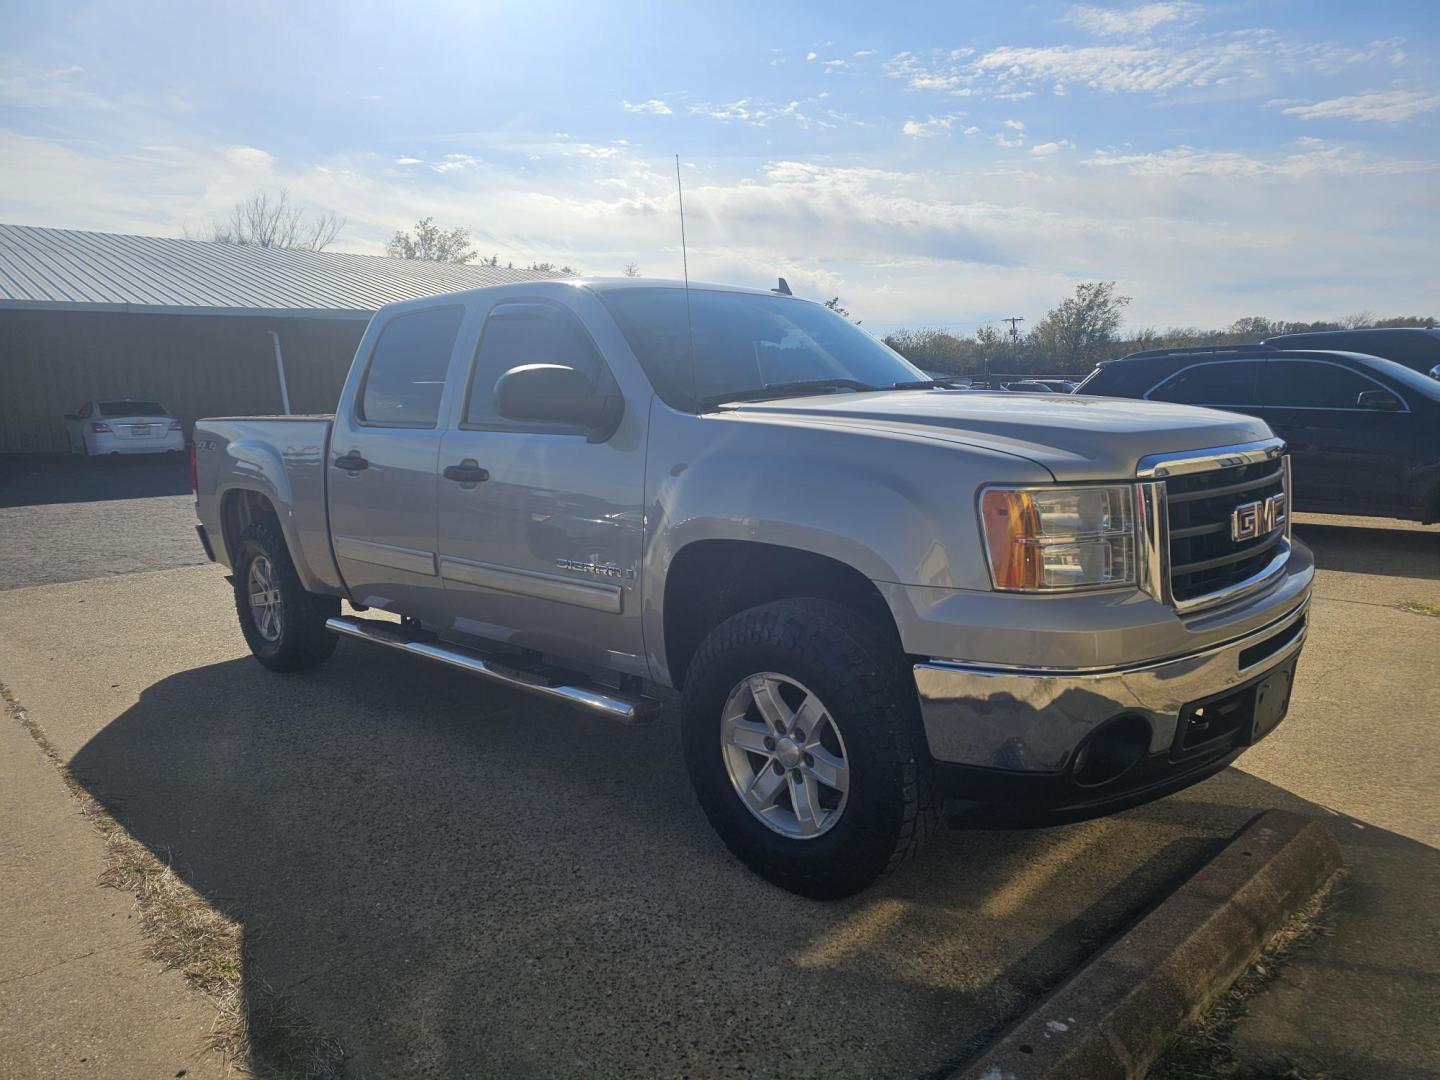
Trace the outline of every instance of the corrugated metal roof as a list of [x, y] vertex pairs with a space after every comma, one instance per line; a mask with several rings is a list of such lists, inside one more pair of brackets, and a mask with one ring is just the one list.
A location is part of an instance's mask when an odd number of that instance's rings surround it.
[[212, 242], [0, 224], [0, 308], [111, 310], [176, 313], [316, 315], [338, 317], [365, 317], [386, 303], [498, 284], [557, 276], [546, 272], [323, 252], [241, 246]]

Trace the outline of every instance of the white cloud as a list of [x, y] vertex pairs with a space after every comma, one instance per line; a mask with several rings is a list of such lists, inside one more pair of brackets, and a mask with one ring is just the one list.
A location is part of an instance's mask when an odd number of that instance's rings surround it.
[[1003, 125], [1014, 130], [1023, 132], [1025, 130], [1025, 126], [1023, 122], [1015, 119], [1006, 119]]
[[1036, 144], [1031, 147], [1030, 154], [1040, 156], [1050, 156], [1065, 148], [1072, 148], [1074, 144], [1069, 139], [1063, 139], [1056, 141]]
[[1170, 179], [1201, 177], [1236, 179], [1259, 177], [1280, 177], [1299, 178], [1317, 175], [1393, 175], [1440, 170], [1440, 163], [1413, 160], [1373, 158], [1341, 146], [1327, 144], [1322, 140], [1296, 140], [1304, 151], [1273, 158], [1259, 158], [1236, 151], [1208, 150], [1183, 146], [1153, 153], [1121, 154], [1101, 150], [1086, 161], [1087, 165], [1123, 169], [1134, 176]]
[[0, 59], [0, 104], [26, 109], [103, 109], [112, 105], [110, 99], [92, 92], [83, 85], [84, 69], [76, 65], [45, 66], [17, 60]]
[[405, 156], [395, 159], [394, 164], [404, 166], [410, 166], [424, 164], [423, 159], [408, 156]]
[[671, 115], [673, 110], [662, 100], [652, 98], [645, 102], [633, 103], [627, 100], [621, 102], [626, 111], [633, 113], [656, 115]]
[[1067, 15], [1066, 20], [1093, 34], [1101, 36], [1139, 36], [1148, 34], [1162, 25], [1173, 23], [1187, 24], [1193, 22], [1201, 10], [1199, 5], [1181, 0], [1149, 3], [1126, 9], [1100, 8], [1088, 5], [1081, 5], [1071, 8]]
[[852, 55], [857, 58], [867, 57], [874, 54], [876, 50], [872, 49], [862, 49], [854, 52]]
[[1406, 90], [1376, 91], [1308, 103], [1285, 100], [1271, 101], [1269, 105], [1288, 105], [1283, 110], [1284, 114], [1296, 116], [1304, 120], [1348, 119], [1363, 122], [1400, 123], [1417, 115], [1440, 108], [1440, 95]]
[[[1182, 147], [1150, 153], [1019, 155], [1006, 167], [885, 169], [781, 159], [752, 168], [725, 157], [698, 161], [685, 190], [692, 278], [769, 286], [781, 272], [802, 295], [842, 295], [869, 327], [959, 324], [1009, 309], [1036, 317], [1085, 279], [1115, 279], [1130, 296], [1137, 325], [1224, 324], [1243, 314], [1312, 319], [1365, 308], [1430, 310], [1440, 261], [1422, 231], [1407, 226], [1432, 200], [1440, 163], [1392, 160], [1332, 143], [1304, 143], [1273, 157]], [[348, 218], [341, 249], [377, 254], [394, 231], [421, 216], [471, 228], [479, 247], [522, 265], [534, 258], [568, 262], [592, 273], [614, 273], [631, 260], [660, 275], [679, 271], [673, 162], [614, 145], [581, 150], [548, 134], [464, 146], [476, 163], [441, 175], [429, 169], [396, 170], [394, 154], [351, 153], [298, 164], [255, 147], [240, 149], [206, 143], [184, 147], [28, 137], [0, 131], [8, 221], [175, 236], [185, 224], [201, 228], [255, 188], [288, 188], [294, 202]], [[528, 148], [540, 155], [522, 174], [495, 159]], [[956, 293], [955, 274], [965, 273], [967, 288]]]
[[818, 53], [811, 51], [807, 53], [806, 58], [807, 61], [813, 61], [817, 59]]
[[440, 160], [430, 163], [430, 168], [436, 172], [443, 174], [476, 167], [482, 163], [480, 158], [471, 155], [459, 153], [446, 153]]
[[907, 136], [918, 138], [928, 138], [941, 133], [947, 133], [951, 131], [955, 122], [960, 118], [956, 115], [938, 116], [930, 115], [925, 121], [918, 121], [913, 118], [907, 120], [902, 128], [902, 133]]
[[[801, 109], [801, 102], [795, 99], [783, 104], [756, 98], [742, 98], [734, 102], [722, 104], [703, 103], [690, 106], [690, 113], [726, 122], [740, 122], [755, 126], [763, 126], [778, 118], [787, 118], [805, 128], [812, 121]], [[835, 126], [822, 121], [816, 121], [823, 126]]]
[[1394, 61], [1398, 39], [1383, 39], [1356, 47], [1332, 42], [1308, 43], [1289, 39], [1271, 30], [1255, 29], [1203, 37], [1160, 41], [1144, 38], [1095, 45], [1001, 46], [974, 57], [953, 58], [948, 50], [931, 50], [926, 59], [909, 51], [897, 54], [884, 64], [886, 73], [918, 91], [987, 96], [1003, 99], [1029, 96], [1037, 87], [1063, 95], [1079, 85], [1101, 92], [1164, 94], [1188, 90], [1224, 88], [1227, 94], [1270, 87], [1278, 73], [1293, 75], [1300, 72], [1332, 74], [1368, 61]]

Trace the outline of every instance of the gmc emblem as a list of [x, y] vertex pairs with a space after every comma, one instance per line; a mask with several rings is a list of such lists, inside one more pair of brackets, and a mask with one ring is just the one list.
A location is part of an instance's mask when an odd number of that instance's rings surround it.
[[1270, 496], [1265, 499], [1237, 505], [1232, 512], [1230, 533], [1233, 541], [1238, 542], [1257, 538], [1268, 534], [1286, 522], [1286, 497], [1283, 493]]

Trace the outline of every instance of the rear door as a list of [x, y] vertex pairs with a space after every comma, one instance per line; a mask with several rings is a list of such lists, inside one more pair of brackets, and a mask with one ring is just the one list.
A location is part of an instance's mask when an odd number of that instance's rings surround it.
[[[637, 572], [642, 551], [645, 443], [640, 425], [629, 411], [616, 433], [604, 442], [590, 442], [587, 430], [562, 425], [508, 420], [496, 412], [495, 385], [513, 366], [555, 362], [582, 370], [597, 387], [614, 388], [614, 375], [574, 308], [556, 299], [499, 299], [486, 315], [465, 398], [457, 403], [455, 424], [442, 440], [438, 502], [440, 564], [455, 630], [532, 649], [591, 666], [643, 673]], [[588, 296], [576, 290], [575, 304], [584, 304]]]
[[1210, 407], [1254, 414], [1255, 396], [1256, 362], [1249, 360], [1226, 360], [1197, 363], [1184, 367], [1165, 378], [1144, 395], [1145, 399]]
[[[1393, 507], [1406, 500], [1409, 470], [1407, 448], [1412, 444], [1415, 419], [1401, 395], [1374, 379], [1341, 365], [1318, 360], [1272, 359], [1259, 366], [1255, 411], [1290, 445], [1297, 503], [1319, 504], [1338, 509], [1377, 510]], [[1359, 394], [1368, 391], [1386, 391], [1401, 400], [1401, 410], [1383, 411], [1358, 405]]]
[[367, 335], [368, 355], [356, 356], [363, 369], [348, 385], [336, 416], [325, 468], [331, 535], [337, 562], [352, 601], [441, 624], [448, 616], [436, 560], [436, 465], [440, 442], [440, 421], [447, 398], [446, 379], [465, 312], [463, 304], [396, 310], [373, 335]]

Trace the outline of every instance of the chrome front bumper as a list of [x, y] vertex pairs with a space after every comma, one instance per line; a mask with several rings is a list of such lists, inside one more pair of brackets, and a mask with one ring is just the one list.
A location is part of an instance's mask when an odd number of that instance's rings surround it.
[[1090, 733], [1119, 714], [1141, 715], [1151, 727], [1150, 755], [1168, 753], [1175, 744], [1181, 714], [1187, 705], [1244, 684], [1296, 657], [1304, 644], [1309, 596], [1282, 616], [1238, 638], [1188, 654], [1131, 666], [1088, 669], [1030, 669], [935, 660], [914, 664], [914, 675], [931, 756], [938, 762], [1028, 773], [1060, 773], [1071, 764], [1074, 753]]

